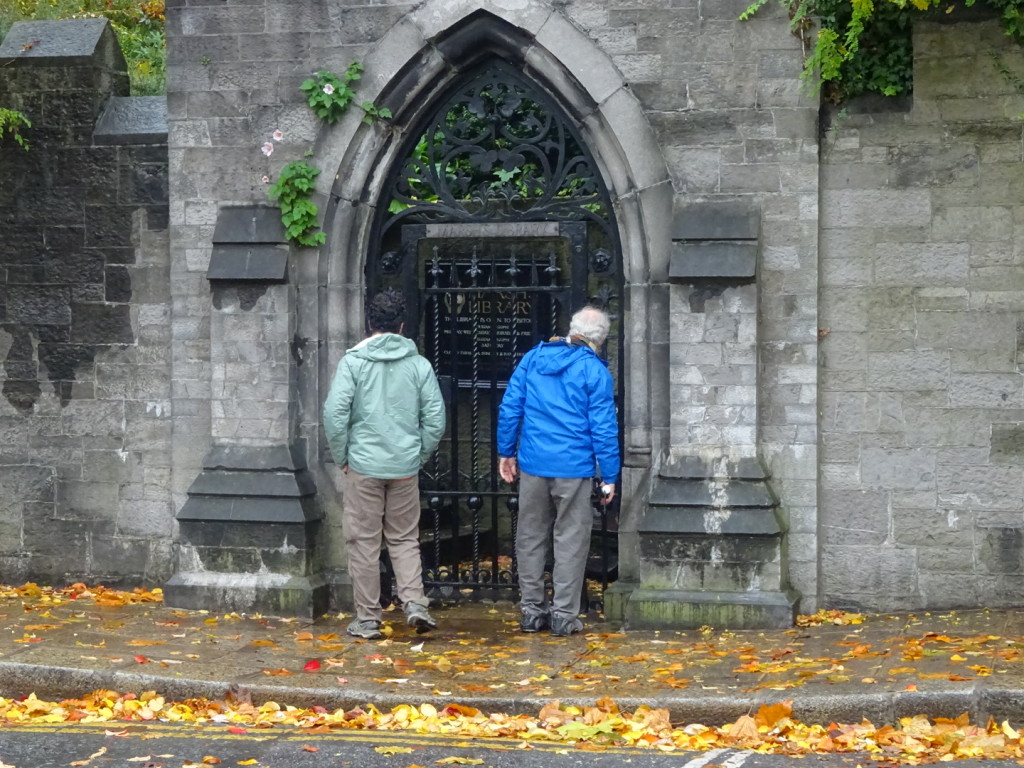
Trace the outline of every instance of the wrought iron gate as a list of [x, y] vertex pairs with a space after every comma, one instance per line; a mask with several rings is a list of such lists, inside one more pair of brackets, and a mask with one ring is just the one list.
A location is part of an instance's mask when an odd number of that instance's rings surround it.
[[[570, 314], [589, 302], [607, 309], [614, 324], [605, 350], [614, 376], [619, 381], [621, 269], [608, 198], [573, 127], [536, 88], [504, 63], [492, 62], [457, 88], [421, 130], [406, 162], [391, 173], [389, 204], [377, 221], [376, 250], [367, 263], [367, 288], [369, 295], [389, 285], [404, 290], [410, 310], [406, 330], [434, 366], [447, 404], [448, 428], [437, 453], [420, 474], [423, 508], [421, 541], [428, 594], [438, 598], [511, 596], [517, 586], [514, 541], [517, 522], [517, 492], [498, 478], [495, 439], [498, 405], [518, 360], [538, 342], [567, 332]], [[618, 498], [610, 507], [595, 505], [595, 535], [588, 575], [605, 586], [615, 575]]]

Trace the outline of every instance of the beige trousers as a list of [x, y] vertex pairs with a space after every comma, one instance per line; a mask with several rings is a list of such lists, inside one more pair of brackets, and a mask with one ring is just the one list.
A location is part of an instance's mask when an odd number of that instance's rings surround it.
[[420, 516], [418, 477], [403, 479], [378, 479], [362, 475], [349, 468], [346, 477], [346, 487], [342, 520], [345, 540], [348, 547], [349, 571], [352, 582], [357, 620], [381, 620], [379, 559], [383, 540], [387, 547], [394, 571], [398, 596], [407, 611], [412, 602], [426, 608], [429, 602], [424, 593], [418, 528]]

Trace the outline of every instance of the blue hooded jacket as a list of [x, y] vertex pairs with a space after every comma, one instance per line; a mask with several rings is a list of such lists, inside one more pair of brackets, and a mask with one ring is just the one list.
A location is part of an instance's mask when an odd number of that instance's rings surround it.
[[612, 378], [605, 363], [586, 345], [575, 345], [560, 339], [539, 344], [525, 355], [512, 375], [500, 406], [497, 439], [498, 454], [502, 457], [518, 457], [519, 469], [532, 475], [543, 477], [579, 478], [600, 476], [605, 483], [617, 483], [620, 467], [617, 421]]

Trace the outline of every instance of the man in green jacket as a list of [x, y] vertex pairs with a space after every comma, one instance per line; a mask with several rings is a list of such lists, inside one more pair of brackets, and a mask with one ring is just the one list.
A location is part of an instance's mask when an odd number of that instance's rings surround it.
[[379, 563], [382, 539], [386, 542], [407, 623], [421, 633], [437, 627], [427, 610], [428, 602], [423, 589], [419, 534], [420, 510], [418, 472], [437, 447], [445, 428], [445, 410], [437, 379], [428, 360], [418, 354], [414, 341], [402, 336], [406, 303], [399, 292], [389, 289], [373, 297], [366, 314], [370, 336], [345, 353], [340, 362], [323, 409], [324, 428], [335, 462], [347, 475], [342, 519], [357, 618], [346, 628], [349, 635], [369, 639], [382, 638]]

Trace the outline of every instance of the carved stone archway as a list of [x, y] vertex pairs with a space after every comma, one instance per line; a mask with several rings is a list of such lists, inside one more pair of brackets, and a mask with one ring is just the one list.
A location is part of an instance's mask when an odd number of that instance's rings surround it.
[[[466, 13], [465, 4], [434, 0], [407, 15], [382, 39], [366, 62], [361, 95], [394, 114], [387, 124], [363, 125], [355, 114], [321, 137], [317, 153], [328, 167], [339, 168], [330, 190], [322, 189], [326, 202], [325, 229], [329, 237], [319, 264], [317, 308], [320, 348], [317, 382], [307, 381], [306, 403], [321, 403], [340, 355], [362, 337], [365, 257], [373, 248], [375, 213], [390, 171], [400, 159], [406, 133], [421, 125], [440, 94], [487, 58], [501, 59], [543, 89], [578, 130], [608, 193], [608, 202], [621, 243], [623, 278], [623, 360], [624, 504], [620, 525], [620, 578], [629, 577], [637, 565], [636, 520], [644, 506], [652, 457], [662, 449], [667, 431], [667, 403], [652, 402], [651, 392], [667, 391], [668, 340], [655, 337], [650, 329], [668, 327], [667, 305], [652, 298], [652, 287], [667, 281], [669, 233], [662, 224], [672, 218], [672, 187], [658, 144], [638, 102], [606, 54], [561, 14], [541, 2], [515, 3], [516, 8]], [[333, 467], [320, 461], [321, 493], [341, 486]], [[337, 554], [341, 540], [336, 516], [329, 511], [327, 530], [335, 532], [327, 548]], [[335, 554], [332, 568], [344, 560]], [[321, 442], [320, 459], [328, 458]], [[344, 589], [344, 574], [335, 580]], [[325, 507], [338, 506], [325, 498]]]

